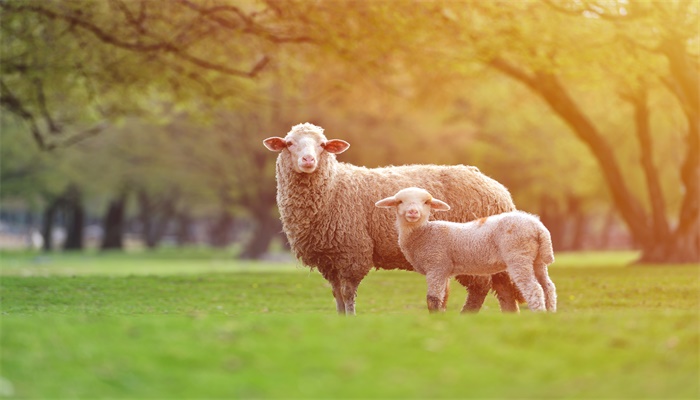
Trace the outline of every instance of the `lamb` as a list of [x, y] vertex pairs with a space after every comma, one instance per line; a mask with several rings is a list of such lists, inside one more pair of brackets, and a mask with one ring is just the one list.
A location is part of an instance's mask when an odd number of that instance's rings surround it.
[[[331, 286], [338, 313], [354, 315], [356, 292], [360, 283], [372, 268], [414, 270], [399, 249], [393, 218], [374, 207], [375, 200], [406, 186], [421, 185], [455, 204], [453, 211], [441, 214], [446, 220], [463, 222], [515, 209], [509, 192], [503, 185], [479, 172], [476, 167], [458, 166], [414, 165], [370, 169], [336, 161], [336, 155], [345, 152], [351, 146], [343, 140], [327, 140], [323, 128], [307, 123], [295, 125], [285, 138], [271, 137], [263, 141], [266, 148], [279, 153], [276, 164], [277, 202], [284, 231], [295, 254], [305, 265], [318, 269]], [[518, 311], [518, 302], [524, 301], [506, 273], [492, 276], [457, 276], [457, 280], [468, 289], [468, 295], [463, 311], [479, 311], [490, 288], [494, 290], [503, 311]], [[446, 291], [441, 300], [445, 304], [449, 295]]]
[[512, 211], [466, 223], [458, 223], [446, 221], [428, 221], [431, 210], [446, 211], [451, 209], [447, 203], [434, 198], [427, 190], [413, 187], [401, 190], [393, 196], [378, 201], [375, 205], [381, 208], [395, 208], [399, 247], [417, 272], [426, 275], [428, 287], [427, 299], [428, 309], [432, 312], [445, 310], [442, 301], [450, 277], [461, 274], [488, 275], [506, 271], [525, 298], [530, 310], [556, 312], [556, 289], [548, 274], [547, 266], [554, 260], [550, 233], [536, 216], [520, 211]]

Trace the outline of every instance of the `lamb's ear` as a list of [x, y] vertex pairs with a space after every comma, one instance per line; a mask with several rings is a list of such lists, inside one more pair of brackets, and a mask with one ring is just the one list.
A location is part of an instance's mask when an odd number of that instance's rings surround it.
[[351, 145], [347, 142], [342, 140], [337, 139], [329, 140], [322, 144], [322, 146], [328, 153], [338, 154], [342, 153], [347, 150]]
[[287, 147], [287, 143], [283, 138], [277, 137], [271, 137], [264, 140], [263, 143], [266, 148], [271, 151], [277, 152], [281, 151]]
[[393, 196], [381, 200], [375, 203], [375, 206], [381, 208], [389, 208], [394, 207], [398, 205], [398, 200]]
[[438, 211], [449, 211], [451, 207], [446, 203], [440, 200], [436, 199], [433, 199], [430, 201], [431, 209]]

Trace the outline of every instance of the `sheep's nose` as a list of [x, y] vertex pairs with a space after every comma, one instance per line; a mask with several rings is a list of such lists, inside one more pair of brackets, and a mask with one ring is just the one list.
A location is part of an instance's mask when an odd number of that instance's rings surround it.
[[307, 164], [311, 164], [315, 163], [315, 159], [313, 156], [309, 155], [306, 155], [302, 157], [302, 163]]
[[418, 216], [418, 210], [412, 209], [408, 210], [407, 211], [407, 215], [412, 216]]

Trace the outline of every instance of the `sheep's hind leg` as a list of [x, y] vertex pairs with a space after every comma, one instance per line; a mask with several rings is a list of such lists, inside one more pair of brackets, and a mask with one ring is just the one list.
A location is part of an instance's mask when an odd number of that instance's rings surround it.
[[535, 276], [534, 269], [532, 265], [533, 260], [520, 257], [512, 259], [507, 262], [507, 271], [513, 281], [524, 297], [531, 311], [545, 311], [545, 300], [543, 288], [540, 285]]
[[505, 313], [508, 312], [519, 313], [519, 307], [518, 303], [524, 301], [521, 294], [511, 280], [510, 276], [504, 272], [491, 275], [492, 283], [492, 287], [499, 302], [501, 311]]
[[542, 287], [544, 292], [546, 310], [550, 312], [556, 312], [557, 302], [556, 288], [554, 284], [551, 280], [548, 275], [548, 269], [546, 264], [538, 261], [536, 261], [534, 267], [534, 272], [537, 280]]
[[488, 276], [458, 275], [456, 279], [460, 284], [466, 287], [468, 293], [463, 307], [460, 313], [475, 313], [479, 311], [483, 304], [490, 288], [491, 278]]

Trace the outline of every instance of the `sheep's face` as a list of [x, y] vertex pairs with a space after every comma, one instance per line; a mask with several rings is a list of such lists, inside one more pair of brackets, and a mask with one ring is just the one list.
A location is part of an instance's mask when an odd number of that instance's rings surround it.
[[428, 220], [431, 210], [446, 211], [450, 209], [449, 205], [440, 200], [434, 199], [428, 191], [420, 188], [406, 188], [401, 190], [393, 196], [386, 198], [375, 203], [375, 206], [382, 208], [395, 208], [397, 213], [397, 217], [400, 222], [410, 224], [423, 224]]
[[310, 174], [316, 171], [321, 156], [324, 151], [333, 154], [339, 154], [348, 149], [350, 145], [346, 142], [341, 140], [328, 140], [323, 133], [323, 129], [314, 125], [306, 123], [294, 126], [285, 138], [273, 137], [264, 140], [263, 143], [270, 151], [281, 152], [292, 159], [291, 165], [296, 172]]

